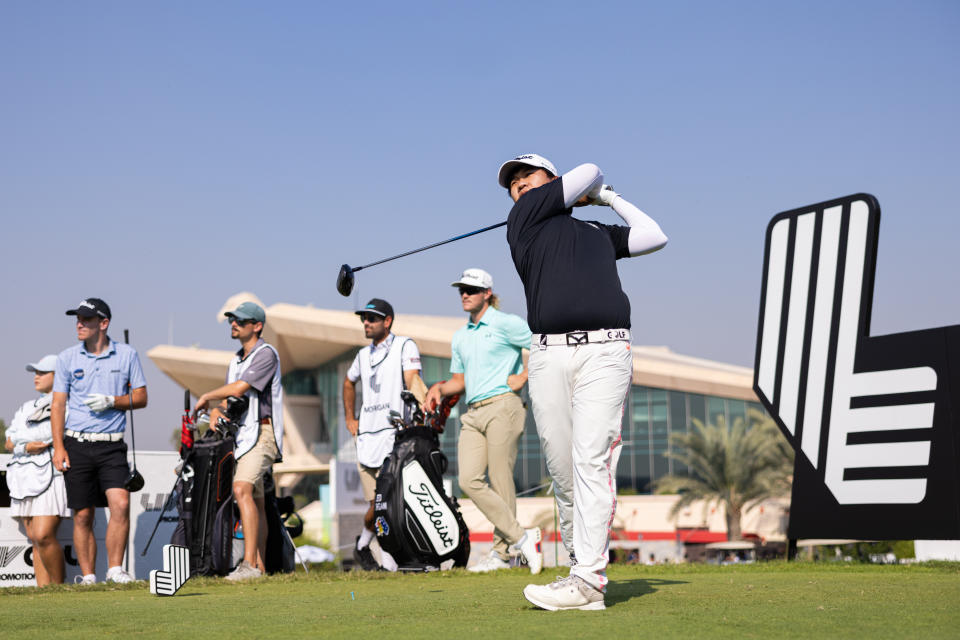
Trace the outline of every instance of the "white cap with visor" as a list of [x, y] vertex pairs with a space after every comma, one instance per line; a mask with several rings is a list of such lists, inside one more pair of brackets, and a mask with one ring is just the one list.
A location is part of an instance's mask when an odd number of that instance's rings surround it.
[[45, 356], [35, 363], [26, 364], [26, 372], [45, 373], [56, 371], [57, 356], [50, 354]]
[[509, 180], [512, 175], [519, 166], [528, 166], [545, 169], [554, 176], [559, 175], [554, 165], [547, 159], [537, 154], [522, 154], [502, 164], [498, 174], [498, 181], [501, 186], [509, 190], [510, 187]]

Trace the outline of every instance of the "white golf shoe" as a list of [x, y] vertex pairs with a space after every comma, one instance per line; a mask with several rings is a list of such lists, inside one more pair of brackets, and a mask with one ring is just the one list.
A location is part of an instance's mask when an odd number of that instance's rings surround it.
[[259, 569], [251, 565], [246, 561], [244, 560], [229, 574], [225, 578], [226, 580], [233, 581], [239, 581], [257, 578], [261, 577], [264, 574]]
[[604, 593], [590, 585], [578, 576], [571, 575], [566, 577], [559, 577], [552, 583], [545, 585], [528, 585], [523, 592], [525, 598], [537, 607], [551, 611], [576, 609], [581, 610], [605, 610]]
[[502, 559], [500, 557], [495, 551], [491, 551], [490, 555], [480, 562], [468, 568], [468, 572], [482, 573], [494, 571], [502, 569], [510, 569], [510, 564]]
[[541, 572], [543, 564], [543, 557], [541, 544], [542, 536], [540, 528], [536, 527], [526, 530], [521, 540], [514, 544], [513, 548], [519, 550], [530, 569], [531, 574], [535, 575]]
[[106, 581], [118, 584], [126, 584], [136, 581], [133, 577], [121, 568], [115, 567], [106, 574]]
[[83, 576], [79, 575], [75, 576], [74, 580], [75, 584], [80, 585], [89, 585], [96, 584], [96, 578], [95, 574], [88, 574]]

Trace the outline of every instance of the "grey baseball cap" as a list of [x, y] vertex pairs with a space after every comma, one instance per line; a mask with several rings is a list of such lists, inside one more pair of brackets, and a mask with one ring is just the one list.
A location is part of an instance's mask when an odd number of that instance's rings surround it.
[[537, 154], [521, 154], [501, 165], [498, 175], [498, 181], [501, 187], [509, 189], [509, 178], [519, 166], [530, 166], [547, 170], [554, 176], [559, 175], [553, 163], [544, 157]]
[[235, 318], [238, 320], [251, 320], [258, 322], [265, 323], [265, 311], [256, 303], [247, 301], [240, 304], [235, 310], [225, 312], [224, 315], [229, 318]]
[[26, 372], [45, 373], [56, 371], [57, 355], [49, 354], [43, 357], [37, 362], [26, 365]]

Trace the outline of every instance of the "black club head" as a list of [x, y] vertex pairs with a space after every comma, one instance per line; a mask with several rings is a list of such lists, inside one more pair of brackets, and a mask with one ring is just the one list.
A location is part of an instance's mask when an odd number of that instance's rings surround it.
[[343, 264], [338, 275], [336, 287], [339, 293], [344, 296], [349, 296], [353, 290], [354, 282], [354, 273], [350, 266], [346, 264]]

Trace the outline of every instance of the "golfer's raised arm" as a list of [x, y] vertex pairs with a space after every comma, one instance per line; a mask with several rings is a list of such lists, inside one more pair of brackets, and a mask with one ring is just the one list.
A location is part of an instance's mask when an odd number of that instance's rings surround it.
[[610, 204], [611, 208], [627, 223], [630, 228], [628, 247], [631, 257], [652, 253], [664, 247], [668, 243], [668, 238], [657, 223], [641, 210], [618, 194]]
[[599, 190], [603, 183], [603, 174], [597, 165], [590, 163], [580, 165], [562, 175], [564, 206], [567, 208], [571, 207], [584, 196], [594, 191]]

